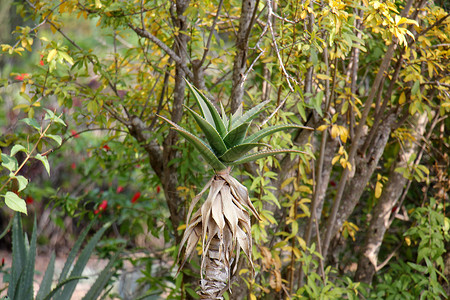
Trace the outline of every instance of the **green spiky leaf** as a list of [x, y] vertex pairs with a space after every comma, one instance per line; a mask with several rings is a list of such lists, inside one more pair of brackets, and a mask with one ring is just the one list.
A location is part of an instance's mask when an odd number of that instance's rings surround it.
[[13, 218], [12, 233], [12, 261], [14, 262], [11, 269], [10, 276], [8, 291], [8, 295], [10, 299], [13, 299], [17, 289], [20, 288], [18, 285], [21, 274], [25, 266], [27, 254], [26, 249], [25, 241], [20, 213], [16, 213]]
[[292, 124], [289, 124], [285, 125], [281, 125], [271, 126], [263, 129], [248, 137], [244, 140], [244, 143], [250, 143], [257, 142], [263, 138], [276, 132], [281, 131], [292, 129], [308, 129], [312, 130], [312, 128], [299, 125]]
[[229, 163], [227, 162], [232, 162], [240, 158], [246, 154], [247, 152], [256, 147], [266, 147], [270, 145], [259, 143], [247, 143], [245, 144], [240, 144], [232, 148], [227, 151], [221, 156], [219, 158], [220, 160]]
[[230, 130], [242, 125], [242, 124], [250, 121], [257, 116], [258, 112], [259, 114], [266, 104], [270, 102], [270, 100], [267, 100], [255, 106], [249, 110], [241, 116], [236, 118], [233, 117], [231, 128]]
[[[104, 233], [109, 227], [111, 224], [111, 222], [108, 222], [99, 229], [89, 241], [85, 247], [81, 252], [70, 274], [70, 277], [80, 277], [92, 253], [98, 242]], [[56, 298], [63, 300], [70, 300], [77, 285], [78, 281], [71, 281], [65, 285], [60, 297]]]
[[276, 150], [270, 150], [253, 153], [245, 155], [239, 159], [232, 162], [227, 163], [232, 166], [241, 164], [256, 160], [270, 156], [287, 153], [296, 154], [308, 154], [305, 152], [297, 150], [283, 149], [278, 149]]
[[90, 289], [82, 299], [82, 300], [97, 299], [98, 299], [114, 273], [114, 266], [117, 262], [118, 259], [124, 248], [123, 246], [122, 248], [115, 252], [114, 256], [110, 259], [108, 264], [107, 265], [102, 271], [93, 284]]
[[223, 138], [227, 132], [226, 127], [213, 103], [194, 86], [192, 85], [185, 79], [188, 87], [193, 94], [196, 101], [200, 108], [202, 117], [212, 125], [218, 132]]
[[205, 142], [200, 139], [191, 133], [187, 131], [178, 125], [164, 117], [157, 115], [162, 119], [174, 127], [171, 127], [178, 132], [196, 148], [205, 159], [207, 163], [211, 165], [217, 171], [221, 170], [226, 169], [226, 166], [218, 159], [216, 155]]
[[249, 123], [244, 123], [230, 131], [224, 138], [224, 142], [227, 147], [230, 148], [235, 146], [239, 144], [244, 140], [251, 122], [247, 122]]
[[191, 109], [189, 107], [185, 106], [186, 108], [192, 115], [203, 132], [209, 144], [216, 154], [219, 156], [226, 152], [227, 148], [227, 147], [224, 142], [224, 141], [216, 129], [203, 118], [201, 116]]
[[39, 290], [36, 296], [36, 300], [43, 300], [45, 295], [47, 295], [50, 293], [54, 271], [55, 258], [55, 254], [53, 251], [51, 255], [50, 261], [45, 272], [45, 274], [41, 283], [40, 286]]
[[223, 123], [228, 130], [230, 125], [230, 124], [229, 120], [226, 115], [225, 110], [222, 104], [223, 103], [220, 103], [222, 118]]

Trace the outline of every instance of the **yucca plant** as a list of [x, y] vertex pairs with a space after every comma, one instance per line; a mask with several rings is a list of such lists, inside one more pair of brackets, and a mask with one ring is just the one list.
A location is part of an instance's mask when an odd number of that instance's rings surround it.
[[[202, 243], [201, 268], [201, 277], [199, 294], [202, 299], [222, 299], [222, 295], [227, 289], [232, 274], [236, 271], [241, 249], [246, 254], [253, 272], [251, 224], [249, 210], [260, 221], [260, 217], [250, 200], [247, 188], [230, 175], [230, 167], [281, 153], [304, 153], [300, 151], [286, 149], [249, 152], [253, 149], [261, 147], [266, 148], [271, 146], [258, 142], [263, 138], [276, 132], [295, 128], [310, 129], [299, 125], [282, 125], [267, 127], [247, 137], [246, 136], [252, 120], [263, 110], [268, 101], [262, 102], [246, 112], [242, 113], [242, 107], [228, 119], [221, 104], [221, 115], [212, 102], [205, 97], [198, 89], [187, 82], [187, 86], [193, 95], [201, 113], [197, 113], [185, 106], [203, 132], [208, 143], [171, 121], [161, 116], [160, 117], [168, 123], [199, 151], [209, 165], [215, 170], [215, 174], [197, 196], [192, 200], [187, 215], [186, 227], [179, 250], [178, 261], [185, 244], [185, 253], [178, 270], [180, 270], [193, 253], [200, 239]], [[209, 188], [209, 193], [205, 201], [197, 211], [192, 215], [194, 208], [203, 195]]]
[[[30, 243], [24, 233], [21, 220], [20, 213], [16, 213], [13, 220], [12, 229], [12, 266], [10, 272], [7, 296], [1, 299], [40, 300], [49, 300], [53, 299], [64, 300], [72, 299], [76, 286], [80, 280], [88, 278], [81, 275], [95, 247], [102, 236], [111, 224], [106, 224], [95, 233], [80, 253], [79, 252], [94, 222], [92, 220], [87, 227], [81, 234], [68, 256], [56, 285], [52, 289], [55, 266], [55, 255], [53, 252], [46, 270], [38, 292], [34, 299], [33, 283], [35, 270], [36, 246], [37, 237], [36, 228], [36, 219], [35, 219]], [[104, 291], [110, 279], [114, 274], [114, 266], [118, 259], [121, 251], [117, 251], [110, 260], [107, 266], [103, 269], [90, 289], [83, 299], [88, 300], [98, 299]], [[78, 258], [75, 264], [73, 263], [78, 255]]]

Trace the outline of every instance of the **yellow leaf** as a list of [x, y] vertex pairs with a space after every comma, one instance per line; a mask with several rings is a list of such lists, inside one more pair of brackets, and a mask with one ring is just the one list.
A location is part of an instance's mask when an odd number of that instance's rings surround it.
[[318, 127], [317, 130], [319, 131], [323, 131], [328, 128], [328, 125], [322, 125]]
[[47, 58], [47, 62], [48, 62], [52, 61], [55, 56], [56, 56], [57, 52], [57, 50], [56, 49], [52, 49], [49, 53]]
[[402, 104], [406, 102], [406, 97], [404, 92], [402, 92], [399, 98], [399, 104]]
[[348, 136], [348, 129], [342, 126], [337, 127], [339, 128], [339, 134], [341, 139], [343, 143], [346, 143]]
[[20, 104], [16, 105], [13, 109], [13, 110], [25, 108], [27, 108], [30, 106], [27, 104]]
[[239, 271], [239, 275], [241, 275], [249, 272], [249, 270], [244, 268]]
[[406, 238], [405, 236], [405, 241], [408, 246], [412, 245], [411, 244], [411, 240], [409, 236], [407, 236]]
[[340, 156], [339, 155], [335, 156], [332, 160], [332, 165], [333, 165], [339, 160]]
[[186, 224], [181, 224], [183, 225], [178, 226], [177, 230], [182, 230], [186, 229]]
[[257, 300], [256, 296], [252, 293], [250, 295], [250, 299], [253, 300]]
[[287, 179], [281, 184], [280, 188], [283, 189], [288, 185], [294, 180], [295, 180], [295, 177], [291, 177]]
[[301, 192], [305, 192], [311, 194], [312, 192], [310, 188], [310, 187], [303, 185], [301, 186], [297, 189]]
[[318, 79], [324, 80], [331, 79], [331, 77], [323, 74], [318, 74], [316, 75]]
[[381, 196], [383, 185], [380, 181], [377, 181], [375, 189], [375, 197], [378, 198]]
[[331, 130], [331, 134], [332, 138], [337, 138], [335, 137], [339, 135], [339, 130], [337, 125], [333, 125]]

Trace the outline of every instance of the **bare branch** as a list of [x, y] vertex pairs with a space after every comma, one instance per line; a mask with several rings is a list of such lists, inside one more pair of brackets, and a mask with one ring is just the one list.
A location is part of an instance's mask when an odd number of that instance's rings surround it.
[[[138, 27], [133, 26], [133, 24], [129, 23], [128, 22], [128, 26], [132, 29], [140, 36], [148, 39], [157, 45], [173, 59], [177, 64], [182, 65], [182, 59], [169, 47], [155, 36], [146, 30]], [[185, 67], [184, 68], [183, 67], [184, 71], [190, 78], [193, 78], [193, 74], [192, 71]]]

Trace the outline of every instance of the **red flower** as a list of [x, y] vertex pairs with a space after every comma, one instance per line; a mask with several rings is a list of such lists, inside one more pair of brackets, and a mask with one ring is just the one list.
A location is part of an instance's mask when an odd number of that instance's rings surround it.
[[40, 55], [40, 59], [41, 58], [39, 63], [40, 63], [41, 66], [44, 66], [43, 55]]
[[106, 151], [110, 151], [111, 150], [109, 146], [106, 144], [102, 147], [102, 148], [106, 150]]
[[131, 203], [134, 203], [140, 198], [141, 194], [140, 192], [136, 192], [131, 200]]
[[15, 76], [15, 80], [21, 81], [25, 80], [23, 79], [29, 75], [28, 73], [23, 73], [19, 75], [17, 75]]
[[156, 188], [156, 192], [159, 193], [160, 193], [161, 188], [160, 188], [159, 184]]
[[74, 171], [76, 168], [76, 164], [74, 162], [71, 164], [71, 167]]
[[108, 205], [108, 204], [107, 200], [103, 200], [98, 207], [94, 212], [94, 214], [98, 214], [103, 211], [105, 211]]
[[74, 130], [71, 130], [71, 133], [74, 138], [79, 138], [79, 134]]
[[26, 201], [27, 204], [31, 204], [35, 201], [34, 200], [31, 196], [28, 196], [25, 201]]
[[120, 193], [125, 189], [121, 186], [118, 186], [116, 192], [116, 193]]
[[107, 200], [103, 200], [99, 206], [100, 207], [98, 207], [100, 211], [102, 211], [106, 210], [106, 209], [108, 205], [108, 204]]
[[3, 257], [1, 261], [1, 266], [3, 267], [5, 264], [5, 258]]

